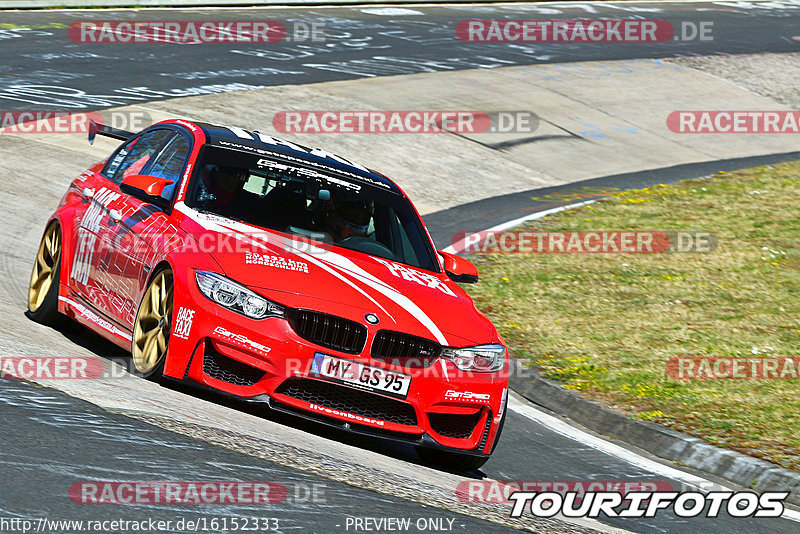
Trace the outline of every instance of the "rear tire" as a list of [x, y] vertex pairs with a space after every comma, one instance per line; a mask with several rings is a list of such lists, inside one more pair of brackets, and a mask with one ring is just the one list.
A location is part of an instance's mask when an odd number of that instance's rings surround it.
[[444, 451], [420, 446], [416, 446], [416, 452], [424, 462], [436, 467], [459, 472], [467, 472], [476, 470], [483, 466], [491, 456], [474, 456]]
[[51, 327], [58, 328], [64, 324], [66, 317], [58, 312], [58, 298], [62, 257], [62, 238], [60, 226], [57, 222], [52, 222], [46, 229], [41, 241], [34, 265], [29, 285], [27, 312], [28, 317], [37, 322]]

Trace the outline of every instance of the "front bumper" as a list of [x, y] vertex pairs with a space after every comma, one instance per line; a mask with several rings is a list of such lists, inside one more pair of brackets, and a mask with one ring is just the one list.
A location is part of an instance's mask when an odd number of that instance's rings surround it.
[[[205, 298], [194, 285], [192, 275], [188, 272], [183, 291], [176, 291], [174, 304], [176, 317], [191, 316], [191, 323], [174, 324], [165, 369], [166, 376], [200, 385], [241, 399], [265, 402], [273, 409], [356, 433], [387, 438], [417, 445], [472, 455], [489, 455], [493, 449], [505, 402], [508, 363], [500, 373], [469, 373], [458, 370], [451, 362], [439, 359], [427, 367], [407, 368], [370, 357], [370, 347], [379, 327], [361, 322], [367, 328], [367, 338], [362, 351], [357, 354], [343, 352], [311, 342], [298, 334], [287, 319], [275, 318], [253, 320], [221, 307]], [[401, 398], [328, 381], [310, 373], [313, 357], [319, 353], [409, 375], [411, 379], [407, 395]], [[330, 303], [323, 303], [318, 310], [343, 316], [341, 307], [332, 312]]]

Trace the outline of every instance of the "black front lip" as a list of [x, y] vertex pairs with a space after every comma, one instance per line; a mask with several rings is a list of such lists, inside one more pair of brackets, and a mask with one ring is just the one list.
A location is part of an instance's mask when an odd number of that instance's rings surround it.
[[393, 441], [465, 455], [482, 457], [487, 455], [475, 450], [467, 450], [443, 446], [434, 440], [428, 433], [424, 433], [415, 438], [410, 435], [405, 435], [401, 432], [391, 431], [382, 431], [369, 426], [352, 423], [307, 412], [301, 409], [294, 409], [266, 395], [261, 395], [260, 398], [267, 397], [257, 402], [266, 402], [270, 409], [279, 412], [288, 414], [332, 427], [341, 429], [351, 433], [376, 438], [387, 439]]
[[164, 376], [169, 379], [233, 399], [250, 403], [265, 405], [271, 410], [335, 428], [366, 437], [385, 439], [396, 442], [419, 446], [467, 456], [484, 457], [491, 455], [474, 450], [470, 450], [448, 447], [440, 444], [426, 432], [416, 437], [393, 431], [383, 431], [364, 425], [342, 421], [322, 415], [315, 414], [291, 407], [272, 398], [266, 394], [250, 397], [235, 395], [195, 381], [187, 377], [180, 379]]

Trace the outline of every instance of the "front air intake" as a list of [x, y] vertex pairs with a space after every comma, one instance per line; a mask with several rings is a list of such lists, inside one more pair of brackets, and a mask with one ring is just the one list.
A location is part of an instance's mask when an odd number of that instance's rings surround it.
[[361, 416], [403, 425], [416, 426], [417, 422], [416, 413], [412, 405], [405, 402], [378, 395], [373, 393], [331, 383], [310, 379], [292, 378], [283, 382], [274, 393], [284, 395], [335, 410]]
[[358, 354], [363, 350], [367, 337], [367, 330], [365, 326], [354, 321], [310, 310], [295, 310], [289, 314], [291, 325], [299, 336], [311, 342], [324, 347], [347, 353]]
[[371, 347], [371, 354], [372, 358], [392, 364], [412, 368], [424, 368], [430, 366], [438, 357], [441, 351], [441, 346], [436, 342], [423, 338], [402, 333], [383, 330], [376, 334]]

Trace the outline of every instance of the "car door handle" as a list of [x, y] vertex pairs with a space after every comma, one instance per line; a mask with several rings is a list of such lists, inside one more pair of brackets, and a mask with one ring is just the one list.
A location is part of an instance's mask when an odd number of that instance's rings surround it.
[[109, 223], [108, 221], [109, 226], [113, 226], [121, 221], [122, 217], [122, 215], [120, 211], [114, 209], [110, 209], [112, 210], [109, 210]]

